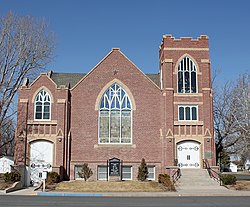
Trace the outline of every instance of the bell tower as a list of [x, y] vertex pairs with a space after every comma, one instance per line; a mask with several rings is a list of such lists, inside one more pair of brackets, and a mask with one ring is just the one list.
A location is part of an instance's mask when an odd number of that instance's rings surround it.
[[[160, 74], [162, 94], [164, 99], [164, 106], [165, 110], [164, 119], [164, 127], [163, 131], [165, 135], [164, 147], [165, 155], [165, 166], [172, 166], [177, 163], [181, 167], [186, 167], [191, 168], [195, 166], [201, 169], [203, 160], [206, 159], [211, 165], [215, 165], [215, 143], [213, 123], [212, 92], [210, 68], [210, 60], [209, 53], [208, 36], [202, 35], [196, 39], [188, 37], [184, 37], [176, 39], [170, 35], [164, 35], [160, 47], [159, 55], [160, 63]], [[198, 145], [199, 155], [200, 159], [192, 162], [192, 152], [186, 152], [188, 156], [183, 156], [183, 151], [178, 153], [177, 146], [182, 143], [187, 144], [193, 142], [196, 147], [187, 147], [197, 149]], [[171, 153], [175, 157], [170, 157]]]

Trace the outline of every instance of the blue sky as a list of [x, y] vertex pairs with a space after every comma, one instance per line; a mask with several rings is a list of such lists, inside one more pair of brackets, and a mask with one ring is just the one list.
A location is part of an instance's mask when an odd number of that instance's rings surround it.
[[129, 58], [145, 73], [157, 73], [159, 70], [158, 52], [163, 34], [171, 34], [177, 38], [190, 36], [196, 38], [203, 34], [209, 35], [210, 46], [211, 69], [221, 71], [218, 77], [222, 82], [232, 80], [239, 75], [250, 70], [250, 0], [244, 0], [233, 1], [223, 0], [211, 0], [207, 1], [197, 0], [181, 0], [177, 1], [169, 0], [59, 0], [0, 0], [0, 15], [2, 16], [11, 11], [19, 15], [29, 15], [44, 18], [48, 21], [50, 29], [55, 33], [57, 45], [55, 52], [55, 57], [52, 63], [48, 65], [48, 70], [60, 72], [67, 72], [86, 73], [91, 69], [114, 47], [119, 47], [125, 55]]

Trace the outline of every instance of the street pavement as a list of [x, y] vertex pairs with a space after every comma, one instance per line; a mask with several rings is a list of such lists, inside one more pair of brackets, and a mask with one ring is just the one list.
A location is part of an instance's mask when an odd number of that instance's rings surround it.
[[71, 197], [63, 197], [53, 196], [49, 197], [37, 196], [23, 196], [14, 195], [10, 196], [0, 196], [0, 207], [50, 207], [54, 207], [58, 206], [63, 207], [112, 207], [171, 207], [210, 207], [214, 206], [219, 207], [249, 207], [250, 200], [250, 196], [240, 197], [234, 197], [230, 196], [222, 197], [207, 197], [202, 196], [198, 197], [197, 196], [181, 197]]

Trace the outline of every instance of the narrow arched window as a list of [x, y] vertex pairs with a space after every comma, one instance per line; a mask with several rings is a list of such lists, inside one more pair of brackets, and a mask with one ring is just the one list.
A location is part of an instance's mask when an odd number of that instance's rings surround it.
[[49, 94], [43, 89], [36, 95], [35, 100], [34, 112], [35, 120], [50, 120], [51, 108], [51, 99]]
[[197, 93], [197, 75], [196, 73], [197, 71], [195, 63], [188, 57], [184, 57], [181, 61], [178, 66], [178, 93]]
[[125, 144], [132, 143], [132, 131], [131, 133], [132, 125], [132, 108], [130, 99], [128, 95], [124, 89], [116, 83], [115, 83], [107, 89], [103, 95], [101, 99], [99, 111], [99, 143], [120, 144]]

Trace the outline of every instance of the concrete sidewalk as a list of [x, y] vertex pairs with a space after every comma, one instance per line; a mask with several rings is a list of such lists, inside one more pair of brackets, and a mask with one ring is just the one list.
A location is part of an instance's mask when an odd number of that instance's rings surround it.
[[58, 192], [52, 191], [48, 192], [34, 191], [35, 187], [30, 187], [24, 189], [6, 194], [4, 194], [0, 192], [0, 195], [13, 195], [32, 196], [30, 195], [37, 196], [95, 196], [116, 197], [166, 197], [171, 196], [169, 197], [188, 196], [250, 196], [250, 191], [239, 191], [226, 189], [220, 190], [215, 191], [211, 189], [205, 189], [194, 191], [193, 189], [192, 191], [188, 190], [179, 190], [175, 192], [103, 192], [83, 192], [85, 193], [77, 192]]
[[37, 195], [37, 191], [34, 191], [36, 187], [29, 187], [19, 190], [4, 194], [5, 195], [25, 195], [23, 196], [28, 195]]

